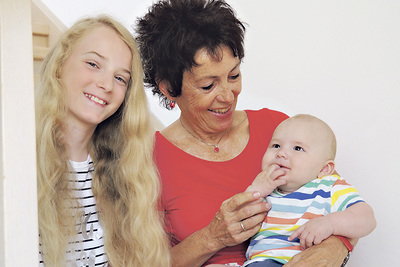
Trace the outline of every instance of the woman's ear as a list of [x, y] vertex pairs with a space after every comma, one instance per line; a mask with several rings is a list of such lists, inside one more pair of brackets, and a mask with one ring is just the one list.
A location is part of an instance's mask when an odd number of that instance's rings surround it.
[[168, 82], [164, 80], [160, 82], [159, 81], [158, 86], [163, 95], [169, 99], [171, 101], [173, 101], [173, 99], [170, 94], [169, 89], [170, 86]]
[[318, 178], [320, 178], [324, 176], [331, 175], [335, 170], [335, 164], [333, 160], [327, 160], [329, 161], [325, 162], [324, 166], [318, 175]]

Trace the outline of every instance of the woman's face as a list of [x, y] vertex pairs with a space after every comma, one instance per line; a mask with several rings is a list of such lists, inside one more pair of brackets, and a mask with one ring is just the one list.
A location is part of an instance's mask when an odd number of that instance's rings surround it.
[[62, 85], [67, 89], [67, 104], [69, 111], [67, 123], [76, 127], [93, 129], [100, 123], [112, 115], [121, 105], [124, 99], [129, 81], [131, 76], [130, 72], [131, 68], [132, 55], [129, 48], [113, 29], [105, 26], [101, 26], [90, 31], [76, 46], [65, 62], [62, 69], [61, 76]]
[[232, 55], [231, 49], [224, 47], [221, 50], [221, 61], [216, 61], [203, 49], [199, 50], [195, 56], [195, 60], [198, 65], [192, 68], [191, 71], [185, 71], [183, 75], [182, 92], [181, 96], [175, 99], [181, 110], [181, 115], [187, 125], [195, 131], [201, 131], [207, 133], [217, 133], [226, 130], [232, 125], [233, 117], [237, 102], [237, 98], [241, 91], [241, 85], [240, 60]]

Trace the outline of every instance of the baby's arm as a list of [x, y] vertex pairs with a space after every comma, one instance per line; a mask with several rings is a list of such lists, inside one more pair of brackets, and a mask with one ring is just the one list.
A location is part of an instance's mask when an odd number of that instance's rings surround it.
[[314, 244], [319, 244], [325, 239], [332, 235], [339, 235], [351, 238], [360, 238], [369, 234], [376, 226], [376, 222], [372, 208], [366, 202], [359, 202], [354, 204], [345, 210], [331, 213], [324, 216], [312, 219], [305, 224], [296, 229], [289, 238], [289, 240], [293, 240], [294, 238], [299, 237], [302, 249], [308, 248]]
[[246, 190], [246, 192], [251, 192], [255, 191], [260, 192], [262, 198], [264, 198], [268, 196], [273, 190], [279, 186], [286, 184], [288, 182], [284, 179], [278, 179], [278, 178], [286, 173], [282, 170], [281, 170], [279, 166], [275, 164], [273, 164], [266, 169], [259, 173], [252, 183]]

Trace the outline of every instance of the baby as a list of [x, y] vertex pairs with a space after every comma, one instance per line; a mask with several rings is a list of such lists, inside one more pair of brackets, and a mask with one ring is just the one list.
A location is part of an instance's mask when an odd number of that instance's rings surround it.
[[272, 206], [258, 234], [253, 237], [246, 253], [247, 261], [243, 266], [282, 266], [303, 249], [320, 243], [331, 235], [338, 235], [350, 238], [360, 238], [370, 233], [377, 226], [371, 207], [362, 200], [356, 189], [338, 176], [333, 174], [335, 170], [336, 139], [334, 134], [328, 125], [319, 119], [310, 115], [297, 115], [282, 122], [276, 129], [262, 161], [262, 171], [245, 191], [258, 191]]

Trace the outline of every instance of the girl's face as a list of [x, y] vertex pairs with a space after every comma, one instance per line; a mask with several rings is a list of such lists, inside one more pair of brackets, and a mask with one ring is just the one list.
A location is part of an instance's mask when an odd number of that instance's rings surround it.
[[129, 48], [113, 29], [105, 26], [101, 26], [90, 31], [76, 46], [63, 65], [61, 75], [61, 81], [67, 92], [67, 104], [69, 112], [67, 119], [67, 124], [84, 129], [93, 129], [100, 123], [112, 115], [121, 105], [124, 100], [131, 74], [130, 72], [131, 68], [132, 55]]
[[198, 132], [217, 133], [226, 130], [232, 125], [233, 119], [233, 113], [236, 107], [237, 102], [237, 98], [241, 91], [241, 84], [240, 61], [238, 58], [233, 56], [229, 48], [223, 46], [222, 51], [222, 56], [220, 61], [216, 61], [208, 54], [203, 50], [199, 50], [195, 56], [195, 60], [198, 66], [192, 68], [191, 71], [185, 71], [183, 75], [182, 91], [182, 95], [175, 99], [181, 110], [181, 115], [187, 125], [194, 130]]

